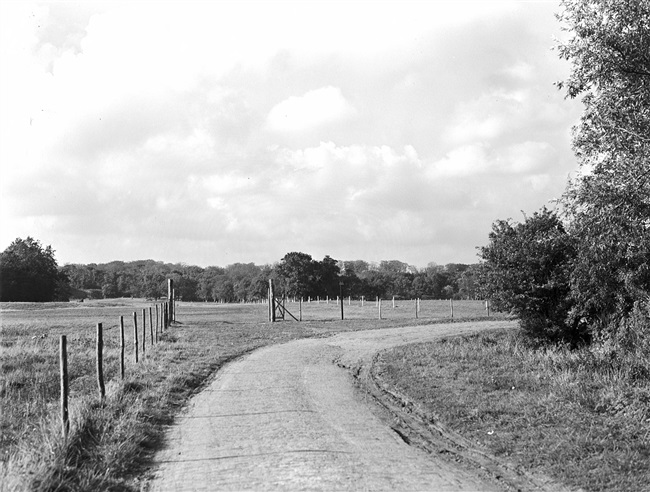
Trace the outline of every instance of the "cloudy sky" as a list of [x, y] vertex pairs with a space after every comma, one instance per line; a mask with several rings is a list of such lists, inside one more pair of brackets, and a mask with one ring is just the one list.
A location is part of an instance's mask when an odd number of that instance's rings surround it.
[[59, 264], [143, 259], [223, 266], [237, 262], [273, 263], [290, 251], [303, 251], [318, 259], [328, 254], [336, 259], [399, 260], [415, 265], [477, 262], [476, 247], [486, 244], [493, 220], [509, 218], [520, 220], [562, 194], [568, 176], [578, 168], [570, 147], [570, 128], [580, 118], [580, 102], [566, 100], [553, 84], [566, 76], [569, 68], [552, 49], [555, 37], [563, 36], [556, 20], [557, 2], [479, 2], [208, 2], [0, 3], [0, 250], [28, 235], [54, 247]]

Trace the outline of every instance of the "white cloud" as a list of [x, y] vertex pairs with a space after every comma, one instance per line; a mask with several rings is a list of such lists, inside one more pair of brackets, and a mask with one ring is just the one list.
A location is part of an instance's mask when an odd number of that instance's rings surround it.
[[355, 114], [355, 109], [344, 97], [339, 88], [329, 86], [309, 91], [301, 96], [292, 96], [274, 106], [268, 114], [267, 123], [271, 130], [282, 132], [298, 132], [312, 129], [322, 125], [336, 122], [350, 117]]
[[[255, 181], [250, 178], [233, 174], [226, 174], [224, 175], [213, 175], [203, 179], [202, 184], [211, 195], [232, 195], [244, 192], [255, 185]], [[190, 181], [195, 181], [194, 177], [190, 177]]]
[[511, 66], [504, 69], [504, 72], [509, 75], [523, 81], [528, 81], [534, 77], [535, 73], [535, 67], [530, 63], [522, 61], [518, 61], [517, 63]]
[[515, 174], [531, 174], [547, 168], [550, 162], [557, 159], [557, 154], [549, 143], [545, 142], [529, 141], [525, 141], [504, 148], [501, 152], [501, 158], [497, 164], [497, 166], [501, 172]]
[[527, 141], [497, 147], [487, 144], [479, 143], [457, 147], [451, 151], [443, 158], [427, 166], [427, 176], [431, 179], [435, 179], [458, 176], [458, 177], [477, 176], [488, 174], [498, 174], [506, 176], [512, 176], [538, 174], [547, 168], [551, 172], [553, 162], [557, 160], [557, 152], [546, 142]]
[[442, 159], [428, 166], [427, 167], [427, 176], [432, 180], [447, 176], [466, 176], [482, 174], [489, 170], [489, 161], [485, 145], [481, 144], [475, 144], [458, 147], [452, 150]]
[[481, 95], [476, 99], [462, 103], [458, 106], [446, 132], [446, 138], [455, 145], [478, 140], [484, 142], [495, 140], [518, 125], [525, 112], [528, 96], [521, 91], [506, 91], [499, 89]]

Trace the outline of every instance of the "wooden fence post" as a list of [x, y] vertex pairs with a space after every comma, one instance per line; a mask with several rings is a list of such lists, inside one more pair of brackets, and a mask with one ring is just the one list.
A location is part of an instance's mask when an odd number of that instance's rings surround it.
[[299, 304], [299, 321], [302, 321], [302, 297], [300, 297]]
[[267, 310], [267, 321], [270, 322], [271, 316], [271, 307], [270, 294], [270, 290], [268, 286], [267, 287], [266, 298], [265, 298]]
[[276, 322], [275, 296], [273, 280], [269, 278], [269, 295], [270, 317], [269, 321], [272, 322]]
[[158, 341], [158, 335], [159, 317], [159, 313], [158, 304], [155, 304], [156, 321], [155, 328], [155, 332], [156, 344]]
[[67, 351], [67, 346], [66, 335], [60, 335], [60, 399], [61, 413], [62, 435], [63, 439], [66, 440], [69, 428], [69, 421], [68, 398], [69, 389], [68, 380]]
[[125, 344], [124, 327], [124, 323], [123, 316], [120, 316], [120, 376], [123, 381], [125, 377]]
[[381, 308], [381, 299], [377, 298], [378, 312], [380, 321], [382, 319]]
[[102, 401], [105, 399], [105, 390], [103, 368], [103, 332], [102, 323], [97, 323], [97, 340], [96, 345], [97, 365], [96, 363], [97, 371], [97, 380], [100, 397]]
[[454, 315], [453, 308], [453, 302], [452, 298], [449, 299], [450, 309], [450, 316], [453, 320]]
[[146, 311], [144, 308], [142, 311], [142, 355], [144, 359], [146, 348]]
[[415, 318], [418, 319], [418, 300], [416, 297], [415, 302]]
[[151, 345], [153, 346], [155, 342], [154, 337], [154, 329], [153, 320], [152, 309], [153, 308], [149, 307], [149, 316], [150, 324], [149, 322], [150, 331]]
[[137, 313], [133, 311], [134, 336], [134, 352], [135, 362], [138, 363], [138, 338], [137, 317]]
[[174, 318], [174, 317], [173, 308], [174, 310], [173, 301], [173, 297], [174, 293], [173, 291], [174, 287], [173, 283], [173, 279], [169, 278], [171, 279], [168, 279], [168, 323], [171, 324]]

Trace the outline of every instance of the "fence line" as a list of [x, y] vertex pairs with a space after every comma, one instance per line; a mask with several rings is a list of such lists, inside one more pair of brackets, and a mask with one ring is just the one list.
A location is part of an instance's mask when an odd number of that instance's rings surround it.
[[[387, 314], [392, 311], [397, 313], [397, 308], [409, 307], [408, 311], [414, 319], [426, 319], [431, 306], [423, 307], [421, 298], [401, 299], [396, 296], [391, 296], [386, 299], [376, 296], [374, 318], [382, 320], [387, 319], [394, 319], [395, 315]], [[298, 317], [291, 316], [297, 321], [303, 321], [307, 311], [303, 310], [303, 303], [309, 303], [309, 296], [306, 300], [301, 297], [292, 298], [284, 296], [276, 297], [270, 285], [269, 290], [269, 296], [266, 301], [268, 305], [268, 321], [272, 322], [286, 320], [281, 311], [285, 311], [289, 303], [297, 304]], [[439, 314], [433, 316], [438, 320], [441, 313], [447, 312], [446, 317], [452, 320], [457, 317], [457, 302], [461, 303], [460, 316], [463, 317], [463, 302], [484, 303], [483, 309], [488, 317], [491, 315], [489, 301], [484, 301], [473, 299], [459, 300], [449, 299], [431, 299], [427, 302], [435, 302], [434, 311]], [[342, 297], [336, 296], [336, 302], [337, 310], [340, 309], [340, 319], [369, 319], [359, 317], [359, 311], [352, 308], [351, 316], [346, 312], [344, 317]], [[355, 300], [355, 306], [363, 308], [366, 304], [366, 296], [361, 296]], [[392, 310], [386, 313], [386, 300], [391, 302]], [[351, 296], [347, 296], [348, 306], [353, 305]], [[281, 310], [273, 309], [274, 303], [282, 306]], [[323, 297], [323, 304], [327, 302], [327, 297]]]
[[[67, 340], [65, 335], [60, 336], [60, 395], [62, 436], [66, 440], [69, 432], [69, 409], [68, 405], [69, 395]], [[176, 310], [172, 298], [171, 302], [155, 303], [156, 319], [155, 326], [153, 320], [153, 308], [149, 306], [149, 336], [152, 347], [160, 340], [160, 336], [169, 328], [176, 318]], [[96, 356], [97, 382], [100, 400], [105, 400], [105, 392], [103, 357], [104, 347], [102, 323], [97, 323]], [[147, 309], [142, 309], [142, 357], [140, 357], [139, 350], [138, 316], [135, 310], [133, 314], [134, 362], [139, 363], [140, 359], [144, 359], [146, 352], [146, 315]], [[124, 316], [119, 316], [120, 335], [119, 356], [119, 371], [121, 380], [125, 380], [125, 349], [126, 343], [124, 333]], [[273, 286], [270, 282], [269, 289], [269, 321], [276, 321], [273, 297]], [[382, 320], [382, 299], [377, 295], [376, 304], [378, 318]], [[415, 316], [416, 320], [421, 312], [420, 298], [414, 299]], [[299, 318], [297, 319], [291, 315], [297, 321], [303, 321], [303, 299], [299, 298]], [[453, 299], [449, 299], [449, 317], [454, 319], [454, 306]], [[343, 299], [341, 295], [337, 300], [340, 307], [341, 320], [344, 320]], [[485, 309], [489, 317], [490, 307], [489, 301], [485, 301]], [[394, 310], [396, 307], [396, 298], [392, 297], [392, 304]], [[365, 298], [361, 297], [361, 307], [364, 306]], [[351, 297], [349, 296], [347, 305], [351, 306]], [[283, 308], [286, 299], [282, 298], [281, 303]], [[173, 297], [173, 286], [170, 290]]]
[[[66, 441], [69, 431], [69, 391], [68, 352], [66, 335], [61, 335], [59, 346], [60, 386], [60, 412], [62, 431], [62, 438]], [[103, 323], [96, 323], [96, 373], [99, 396], [100, 400], [104, 402], [106, 393], [104, 377], [104, 367], [103, 362], [104, 354]], [[125, 350], [124, 317], [120, 315], [119, 320], [119, 372], [121, 381], [125, 379]], [[150, 334], [151, 346], [159, 341], [158, 332], [158, 304], [156, 304], [156, 322], [155, 331], [156, 335], [154, 338], [153, 310], [149, 306]], [[133, 314], [134, 340], [134, 355], [135, 363], [139, 363], [138, 315], [134, 310]], [[160, 307], [161, 334], [165, 328], [170, 326], [168, 314], [168, 303], [163, 303]], [[142, 357], [145, 357], [146, 337], [146, 309], [142, 309]], [[163, 310], [166, 314], [164, 320], [162, 314]]]

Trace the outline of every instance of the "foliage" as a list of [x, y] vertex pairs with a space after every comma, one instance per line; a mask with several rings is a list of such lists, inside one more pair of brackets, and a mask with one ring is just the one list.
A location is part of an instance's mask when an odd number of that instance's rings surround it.
[[309, 254], [298, 252], [290, 252], [285, 255], [276, 269], [278, 275], [282, 280], [281, 290], [284, 295], [291, 296], [305, 297], [311, 295], [313, 288], [314, 262]]
[[68, 292], [67, 283], [67, 277], [59, 272], [53, 249], [49, 246], [43, 248], [40, 242], [28, 236], [25, 240], [17, 238], [7, 249], [0, 254], [0, 300], [5, 301], [44, 302], [58, 300], [65, 297]]
[[350, 276], [342, 276], [338, 262], [328, 255], [321, 261], [313, 260], [310, 254], [299, 252], [292, 252], [285, 255], [275, 269], [275, 275], [278, 280], [281, 294], [292, 297], [324, 297], [328, 296], [333, 298], [339, 295], [343, 287], [340, 283], [347, 278], [351, 283], [346, 285], [347, 291], [353, 282]]
[[636, 302], [647, 302], [650, 291], [650, 3], [638, 0], [563, 0], [563, 12], [558, 16], [570, 38], [558, 46], [560, 57], [571, 62], [571, 73], [567, 80], [558, 84], [572, 98], [581, 96], [585, 108], [580, 123], [574, 130], [573, 146], [581, 167], [581, 174], [569, 184], [563, 201], [570, 224], [570, 232], [576, 238], [577, 252], [571, 275], [571, 294], [574, 301], [570, 319], [588, 324], [595, 335], [614, 330], [629, 316]]
[[544, 208], [520, 224], [502, 220], [494, 222], [489, 245], [481, 248], [480, 255], [484, 261], [480, 274], [484, 294], [490, 299], [495, 310], [510, 311], [521, 319], [522, 328], [532, 335], [543, 339], [577, 341], [585, 335], [579, 331], [579, 325], [565, 323], [571, 305], [568, 299], [569, 289], [569, 266], [574, 256], [573, 242], [556, 213]]
[[[570, 76], [558, 85], [571, 98], [582, 96], [584, 111], [579, 124], [574, 128], [573, 145], [581, 169], [569, 184], [561, 202], [573, 251], [569, 262], [562, 261], [561, 291], [569, 298], [564, 302], [552, 292], [542, 293], [550, 303], [557, 303], [557, 309], [543, 318], [548, 326], [561, 326], [562, 313], [567, 315], [562, 329], [581, 336], [588, 331], [590, 338], [618, 340], [617, 331], [629, 325], [628, 321], [650, 305], [650, 3], [637, 0], [562, 0], [562, 11], [558, 17], [569, 37], [558, 45], [559, 56], [571, 63]], [[499, 234], [508, 235], [507, 227], [501, 222]], [[546, 266], [540, 264], [538, 275], [545, 276]], [[518, 252], [510, 251], [514, 259]]]

